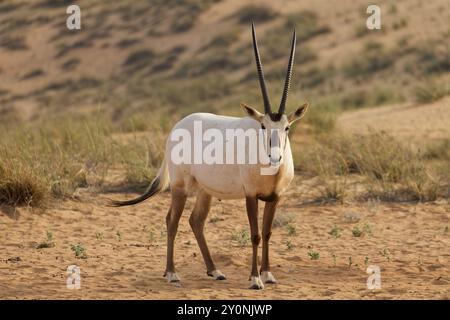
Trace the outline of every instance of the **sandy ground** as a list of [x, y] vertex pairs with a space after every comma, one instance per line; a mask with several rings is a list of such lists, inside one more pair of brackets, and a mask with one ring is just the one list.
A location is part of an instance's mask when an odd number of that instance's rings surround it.
[[[450, 299], [450, 204], [445, 202], [422, 204], [382, 204], [374, 202], [341, 205], [309, 203], [308, 182], [297, 179], [296, 186], [291, 189], [277, 212], [280, 222], [286, 217], [292, 217], [296, 235], [289, 235], [285, 224], [275, 228], [271, 242], [272, 271], [279, 281], [277, 285], [267, 285], [264, 291], [248, 290], [249, 281], [251, 246], [242, 247], [231, 238], [234, 232], [249, 228], [243, 201], [214, 201], [206, 227], [206, 236], [217, 265], [229, 278], [225, 281], [215, 281], [206, 276], [203, 261], [188, 222], [189, 213], [193, 206], [193, 199], [188, 203], [180, 224], [176, 245], [176, 265], [182, 281], [182, 287], [167, 284], [162, 276], [165, 265], [165, 216], [170, 200], [169, 193], [161, 194], [152, 200], [134, 207], [122, 208], [109, 208], [102, 205], [106, 197], [123, 198], [132, 195], [110, 194], [93, 197], [92, 193], [81, 193], [79, 201], [67, 201], [45, 212], [27, 209], [13, 210], [3, 207], [0, 216], [0, 298], [13, 299], [120, 299], [142, 298], [147, 299], [239, 299], [243, 298], [256, 299], [402, 299], [413, 298]], [[366, 288], [366, 267], [372, 264], [381, 267], [382, 289], [371, 291]], [[67, 268], [71, 264], [81, 268], [81, 290], [70, 290], [66, 288]], [[45, 240], [47, 230], [52, 232], [55, 244], [52, 248], [36, 249], [37, 244]], [[76, 258], [70, 246], [79, 243], [86, 249], [87, 259]], [[341, 237], [336, 238], [327, 233], [336, 225], [340, 230]], [[357, 225], [363, 232], [362, 237], [353, 237], [352, 230]], [[308, 253], [312, 251], [319, 252], [319, 260], [311, 260]]]

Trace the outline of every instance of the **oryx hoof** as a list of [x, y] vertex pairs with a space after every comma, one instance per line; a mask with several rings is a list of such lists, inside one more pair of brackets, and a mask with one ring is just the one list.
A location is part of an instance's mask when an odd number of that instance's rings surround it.
[[166, 272], [165, 275], [164, 275], [168, 283], [176, 283], [180, 284], [180, 279], [175, 272]]
[[207, 275], [214, 278], [216, 280], [226, 280], [226, 277], [221, 271], [216, 269], [217, 270], [210, 271], [212, 272], [207, 272]]
[[249, 288], [250, 289], [259, 290], [264, 289], [264, 285], [260, 277], [258, 276], [251, 276], [251, 284]]
[[262, 271], [261, 274], [261, 278], [263, 282], [264, 283], [269, 284], [273, 284], [277, 283], [277, 281], [273, 275], [270, 271]]

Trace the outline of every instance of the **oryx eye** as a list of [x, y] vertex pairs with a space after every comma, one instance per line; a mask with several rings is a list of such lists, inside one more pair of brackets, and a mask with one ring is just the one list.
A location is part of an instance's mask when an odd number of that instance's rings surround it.
[[285, 131], [288, 131], [290, 128], [291, 127], [287, 127], [286, 126]]
[[267, 128], [262, 124], [261, 123], [261, 128], [264, 130]]

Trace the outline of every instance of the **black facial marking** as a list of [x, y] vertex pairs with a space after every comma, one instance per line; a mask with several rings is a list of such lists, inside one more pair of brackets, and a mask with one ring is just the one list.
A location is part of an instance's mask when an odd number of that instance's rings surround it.
[[269, 113], [269, 116], [272, 121], [277, 122], [281, 120], [283, 114], [281, 113]]

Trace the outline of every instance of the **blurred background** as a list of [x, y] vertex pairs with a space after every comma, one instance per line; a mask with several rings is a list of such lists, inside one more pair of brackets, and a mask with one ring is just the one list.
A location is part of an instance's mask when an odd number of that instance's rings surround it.
[[[0, 118], [1, 146], [0, 173], [18, 181], [28, 180], [30, 190], [34, 184], [49, 185], [51, 190], [41, 194], [69, 195], [79, 187], [105, 185], [109, 180], [140, 184], [146, 184], [160, 164], [165, 136], [175, 122], [189, 113], [203, 111], [242, 116], [239, 104], [242, 100], [262, 110], [262, 105], [251, 43], [250, 20], [255, 20], [263, 64], [273, 105], [277, 105], [281, 95], [293, 27], [297, 30], [297, 49], [291, 90], [286, 109], [291, 110], [307, 100], [311, 103], [310, 111], [291, 138], [294, 145], [301, 142], [305, 151], [300, 154], [294, 149], [297, 171], [312, 175], [321, 174], [326, 166], [312, 168], [312, 163], [317, 163], [318, 147], [338, 136], [339, 143], [327, 151], [333, 159], [338, 152], [347, 155], [350, 151], [340, 150], [344, 144], [339, 127], [359, 133], [371, 127], [392, 135], [388, 137], [375, 136], [374, 141], [392, 141], [391, 136], [408, 143], [421, 142], [412, 149], [430, 149], [431, 155], [440, 159], [440, 172], [447, 172], [448, 143], [450, 122], [449, 108], [450, 52], [450, 3], [446, 0], [422, 1], [418, 0], [380, 1], [382, 30], [368, 30], [366, 25], [368, 1], [340, 0], [337, 4], [326, 1], [161, 0], [109, 1], [86, 0], [76, 2], [81, 8], [81, 30], [67, 30], [66, 25], [66, 9], [73, 1], [58, 0], [0, 1]], [[361, 165], [346, 156], [342, 163], [330, 164], [329, 172], [339, 174], [361, 171]], [[28, 196], [8, 199], [14, 192], [10, 190], [3, 201], [16, 202], [30, 201]], [[19, 183], [10, 188], [23, 188]]]

